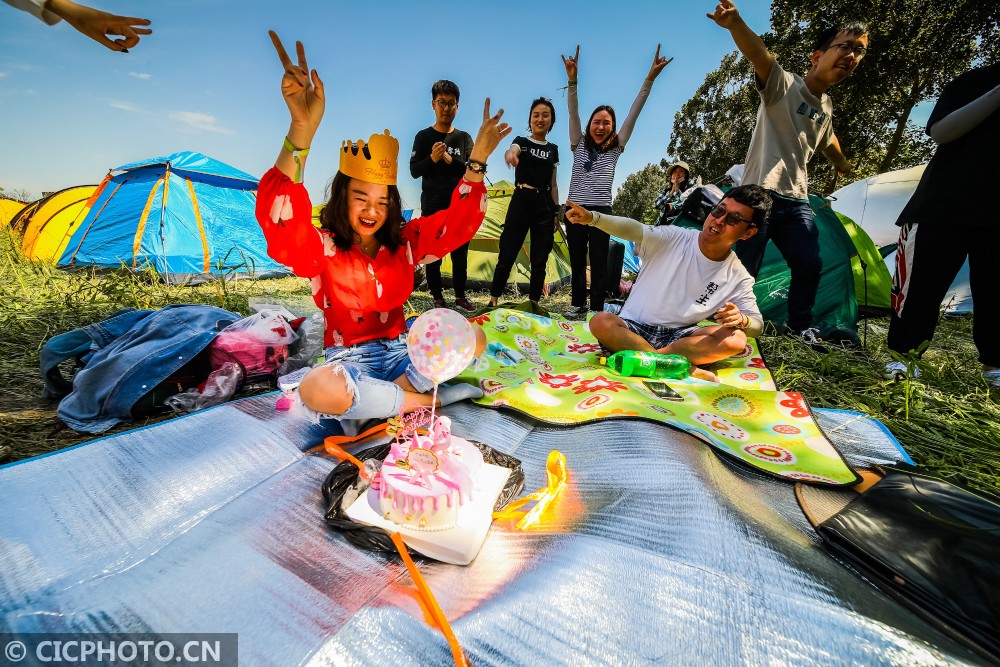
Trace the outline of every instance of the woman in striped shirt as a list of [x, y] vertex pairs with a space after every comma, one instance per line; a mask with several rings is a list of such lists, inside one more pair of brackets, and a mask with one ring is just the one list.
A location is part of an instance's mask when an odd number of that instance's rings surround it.
[[[654, 80], [672, 59], [661, 57], [659, 44], [652, 65], [620, 129], [617, 128], [614, 109], [609, 105], [598, 106], [591, 114], [584, 135], [580, 120], [577, 96], [579, 45], [574, 56], [562, 57], [568, 79], [568, 102], [570, 143], [573, 154], [573, 165], [568, 200], [594, 211], [610, 214], [612, 201], [612, 184], [618, 159], [623, 151], [652, 87]], [[606, 288], [607, 260], [610, 235], [593, 226], [568, 225], [566, 230], [572, 270], [572, 310], [567, 314], [573, 317], [585, 318], [588, 311], [587, 304], [586, 273], [588, 254], [588, 244], [591, 271], [590, 310], [599, 312], [603, 310]]]

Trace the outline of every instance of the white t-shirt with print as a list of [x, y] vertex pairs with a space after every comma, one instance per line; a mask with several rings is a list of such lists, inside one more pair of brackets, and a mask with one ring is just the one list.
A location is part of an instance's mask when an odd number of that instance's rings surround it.
[[673, 328], [693, 325], [703, 320], [710, 320], [726, 302], [731, 301], [746, 315], [762, 320], [753, 291], [754, 280], [732, 251], [724, 260], [714, 261], [704, 255], [698, 245], [699, 230], [671, 226], [644, 227], [642, 240], [635, 245], [635, 251], [642, 261], [642, 266], [631, 291], [620, 313], [620, 317], [641, 323]]

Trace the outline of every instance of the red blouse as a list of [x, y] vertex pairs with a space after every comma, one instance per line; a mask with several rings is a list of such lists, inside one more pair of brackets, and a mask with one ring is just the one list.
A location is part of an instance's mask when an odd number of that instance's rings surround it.
[[403, 229], [403, 243], [394, 253], [381, 246], [375, 258], [369, 258], [356, 245], [345, 251], [336, 247], [330, 234], [312, 225], [312, 208], [305, 186], [295, 183], [275, 167], [261, 178], [258, 188], [256, 216], [266, 238], [268, 255], [287, 266], [298, 276], [310, 278], [314, 301], [324, 313], [326, 326], [325, 345], [348, 346], [371, 339], [396, 337], [405, 331], [403, 305], [413, 292], [413, 266], [437, 260], [472, 238], [484, 219], [487, 203], [486, 186], [461, 179], [453, 193], [449, 207], [437, 213], [409, 221]]

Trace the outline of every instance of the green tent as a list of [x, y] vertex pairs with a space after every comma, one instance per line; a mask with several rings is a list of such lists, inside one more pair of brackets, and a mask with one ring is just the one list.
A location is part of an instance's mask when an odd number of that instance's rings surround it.
[[[503, 180], [488, 187], [489, 201], [485, 219], [470, 244], [468, 263], [468, 288], [478, 290], [488, 290], [491, 284], [499, 250], [499, 240], [509, 204], [515, 188], [509, 181]], [[569, 282], [571, 274], [568, 247], [561, 233], [557, 232], [554, 246], [547, 263], [545, 293], [551, 293]], [[515, 283], [520, 291], [526, 294], [529, 288], [530, 272], [529, 254], [530, 250], [530, 234], [523, 243], [507, 284]], [[441, 271], [444, 285], [451, 288], [452, 268], [450, 255], [443, 258]]]
[[[822, 336], [829, 338], [846, 337], [855, 339], [859, 315], [859, 304], [869, 313], [887, 313], [890, 303], [891, 276], [881, 256], [868, 235], [849, 218], [833, 211], [828, 200], [815, 196], [809, 196], [818, 229], [823, 268], [814, 309], [814, 321]], [[777, 248], [769, 240], [754, 289], [761, 312], [766, 321], [781, 325], [787, 320], [787, 297], [791, 273]], [[682, 216], [675, 223], [690, 227], [701, 227], [692, 219]], [[831, 336], [835, 330], [841, 334]]]

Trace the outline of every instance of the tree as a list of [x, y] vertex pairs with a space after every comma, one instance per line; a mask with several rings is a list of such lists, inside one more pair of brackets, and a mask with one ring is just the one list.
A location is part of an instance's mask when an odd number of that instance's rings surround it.
[[756, 108], [759, 100], [752, 83], [753, 71], [751, 65], [737, 52], [726, 54], [717, 70], [709, 73], [694, 95], [675, 116], [668, 152], [694, 165], [707, 183], [719, 180], [732, 165], [744, 162], [756, 116]]
[[[1000, 3], [966, 0], [943, 3], [926, 0], [871, 0], [863, 4], [850, 0], [829, 0], [823, 3], [809, 3], [802, 0], [772, 0], [771, 32], [761, 36], [788, 71], [806, 72], [814, 38], [827, 26], [849, 19], [862, 19], [870, 25], [870, 51], [850, 79], [828, 91], [835, 103], [834, 128], [843, 149], [856, 168], [850, 178], [855, 179], [924, 162], [933, 153], [933, 144], [910, 119], [915, 105], [936, 98], [945, 84], [977, 63], [994, 63], [1000, 53]], [[725, 57], [718, 71], [710, 73], [697, 93], [677, 114], [668, 150], [704, 165], [707, 178], [723, 174], [728, 165], [744, 160], [753, 123], [759, 99], [752, 85], [752, 69], [736, 52]], [[829, 191], [833, 185], [833, 167], [820, 155], [810, 165], [810, 187], [816, 191]]]
[[35, 198], [31, 192], [23, 188], [6, 188], [0, 187], [0, 197], [2, 197], [18, 201], [22, 203], [29, 203], [35, 201]]
[[667, 161], [661, 159], [659, 165], [647, 164], [643, 169], [628, 176], [616, 194], [612, 206], [612, 212], [616, 215], [628, 217], [647, 224], [654, 224], [660, 212], [653, 207], [657, 195], [664, 189], [666, 182], [666, 168], [670, 165]]

